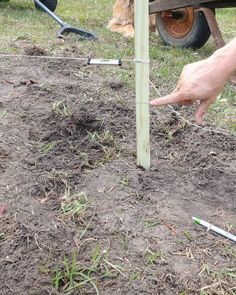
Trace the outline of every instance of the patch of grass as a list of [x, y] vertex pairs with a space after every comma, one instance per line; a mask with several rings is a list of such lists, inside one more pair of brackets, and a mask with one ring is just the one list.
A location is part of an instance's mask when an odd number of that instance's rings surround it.
[[126, 251], [128, 250], [129, 239], [128, 234], [124, 233], [122, 233], [120, 239], [120, 243], [123, 250]]
[[95, 143], [99, 146], [100, 146], [103, 152], [103, 156], [100, 157], [95, 163], [97, 166], [102, 165], [107, 161], [113, 160], [115, 158], [119, 157], [121, 150], [117, 141], [111, 131], [107, 130], [101, 133], [95, 132], [97, 131], [90, 133], [92, 132], [87, 131], [88, 135], [88, 140]]
[[69, 191], [69, 193], [67, 192], [64, 196], [62, 201], [61, 203], [61, 207], [62, 211], [65, 216], [68, 216], [73, 219], [76, 218], [80, 217], [89, 206], [89, 202], [87, 196], [85, 192], [82, 192], [77, 194], [71, 195]]
[[96, 132], [90, 133], [88, 130], [87, 132], [90, 140], [99, 144], [105, 149], [105, 147], [103, 146], [109, 145], [113, 145], [115, 143], [115, 139], [113, 134], [112, 134], [110, 130], [107, 130], [99, 134], [95, 131]]
[[47, 275], [49, 275], [51, 270], [50, 269], [50, 265], [52, 261], [51, 260], [52, 257], [50, 255], [47, 260], [48, 261], [46, 261], [38, 267], [38, 269], [39, 273]]
[[0, 119], [3, 118], [5, 118], [7, 114], [7, 111], [5, 110], [1, 111], [0, 112]]
[[129, 180], [128, 175], [123, 175], [121, 181], [120, 179], [120, 184], [124, 187], [130, 186], [129, 185]]
[[72, 113], [68, 107], [67, 107], [63, 101], [57, 101], [54, 103], [53, 104], [52, 108], [54, 113], [58, 116], [64, 118], [70, 116]]
[[129, 282], [132, 283], [133, 281], [140, 280], [140, 279], [142, 275], [140, 272], [141, 271], [134, 271], [130, 273], [129, 278]]
[[157, 219], [144, 219], [143, 222], [144, 226], [148, 229], [153, 228], [160, 224], [160, 221]]
[[194, 240], [193, 239], [192, 234], [188, 231], [184, 231], [183, 234], [186, 239], [190, 241]]
[[116, 265], [110, 262], [108, 253], [106, 250], [102, 250], [100, 244], [97, 244], [91, 253], [90, 259], [90, 266], [83, 266], [78, 262], [78, 258], [75, 252], [72, 254], [72, 258], [64, 257], [63, 266], [59, 267], [56, 267], [52, 273], [53, 277], [52, 279], [53, 287], [58, 290], [63, 290], [65, 295], [66, 294], [68, 295], [74, 292], [78, 289], [82, 289], [91, 286], [93, 287], [95, 294], [99, 294], [98, 285], [97, 283], [101, 280], [110, 279], [116, 278], [119, 274], [123, 274], [124, 269], [121, 265]]
[[148, 249], [145, 253], [145, 255], [146, 263], [150, 265], [156, 264], [158, 260], [164, 260], [162, 251], [160, 250], [152, 251]]
[[45, 155], [48, 155], [55, 147], [57, 143], [58, 142], [53, 141], [52, 142], [44, 143], [40, 145], [40, 152]]
[[0, 233], [0, 240], [5, 240], [6, 238], [6, 237], [5, 233]]
[[227, 231], [230, 231], [235, 228], [235, 225], [231, 223], [227, 222], [226, 223], [226, 227]]
[[89, 153], [81, 152], [76, 149], [75, 148], [75, 152], [76, 152], [79, 154], [75, 156], [81, 161], [81, 167], [92, 167], [92, 165], [90, 165], [89, 160]]
[[100, 278], [113, 278], [117, 277], [119, 273], [123, 275], [123, 271], [125, 270], [122, 266], [111, 263], [109, 257], [109, 249], [105, 250], [102, 250], [101, 245], [97, 244], [93, 250], [92, 249], [91, 255], [92, 269], [95, 269], [97, 273], [100, 273]]
[[201, 275], [207, 277], [209, 284], [200, 288], [198, 291], [199, 291], [201, 295], [211, 295], [230, 294], [234, 295], [235, 293], [236, 272], [236, 268], [234, 267], [225, 267], [219, 270], [213, 270], [207, 265], [206, 264], [204, 271]]
[[236, 248], [234, 246], [230, 247], [231, 246], [226, 246], [225, 248], [225, 252], [227, 256], [229, 256], [230, 259], [236, 259]]
[[93, 269], [80, 268], [78, 265], [76, 253], [74, 252], [72, 256], [72, 260], [70, 261], [65, 255], [62, 269], [56, 268], [53, 273], [53, 277], [52, 281], [54, 288], [58, 290], [63, 287], [64, 294], [70, 295], [75, 289], [79, 289], [91, 284], [95, 290], [96, 294], [99, 294], [97, 287], [94, 281], [96, 279], [92, 276], [93, 272]]
[[214, 125], [223, 128], [226, 126], [232, 133], [236, 133], [236, 115], [235, 110], [236, 100], [235, 91], [235, 87], [228, 83], [224, 90], [218, 97], [217, 101], [212, 105], [208, 114], [207, 115], [207, 119]]

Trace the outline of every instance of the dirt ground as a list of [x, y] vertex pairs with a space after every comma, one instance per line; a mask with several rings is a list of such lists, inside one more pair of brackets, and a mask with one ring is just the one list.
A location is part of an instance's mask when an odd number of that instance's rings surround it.
[[[0, 63], [0, 242], [0, 295], [93, 294], [115, 295], [154, 294], [168, 295], [175, 294], [236, 294], [236, 252], [234, 243], [206, 231], [203, 227], [193, 224], [191, 216], [198, 216], [236, 234], [236, 141], [235, 136], [214, 133], [192, 126], [188, 126], [167, 108], [151, 110], [152, 169], [148, 173], [135, 165], [135, 100], [133, 92], [115, 77], [102, 75], [101, 70], [72, 61], [7, 58]], [[79, 214], [76, 210], [78, 203], [84, 207]]]

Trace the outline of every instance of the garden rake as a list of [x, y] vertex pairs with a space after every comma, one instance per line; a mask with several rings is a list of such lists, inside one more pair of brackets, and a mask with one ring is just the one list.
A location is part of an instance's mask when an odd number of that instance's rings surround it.
[[64, 22], [48, 8], [40, 1], [38, 0], [34, 0], [34, 1], [38, 7], [39, 7], [48, 14], [61, 26], [61, 30], [59, 31], [58, 36], [59, 38], [63, 38], [64, 35], [68, 35], [69, 33], [73, 33], [79, 35], [80, 38], [83, 39], [96, 39], [96, 35], [83, 29], [80, 29], [73, 27], [69, 24], [65, 22]]

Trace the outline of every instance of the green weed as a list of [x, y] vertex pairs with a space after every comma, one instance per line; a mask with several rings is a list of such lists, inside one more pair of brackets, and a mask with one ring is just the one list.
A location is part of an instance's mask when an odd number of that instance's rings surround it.
[[60, 117], [62, 117], [62, 118], [70, 116], [72, 114], [68, 107], [66, 107], [65, 103], [62, 101], [55, 101], [57, 102], [53, 103], [53, 112]]
[[226, 246], [225, 249], [226, 254], [231, 258], [234, 259], [236, 259], [236, 248], [234, 247]]
[[87, 131], [88, 135], [88, 140], [97, 144], [101, 149], [104, 155], [100, 157], [95, 163], [97, 166], [102, 165], [107, 161], [113, 160], [115, 158], [119, 157], [121, 151], [116, 140], [113, 135], [109, 130], [108, 130], [99, 134], [98, 132], [91, 132], [93, 133]]
[[113, 264], [109, 260], [108, 253], [106, 250], [102, 250], [100, 244], [97, 244], [95, 248], [91, 251], [91, 256], [90, 266], [84, 267], [78, 263], [78, 259], [76, 253], [74, 252], [71, 259], [65, 256], [62, 267], [58, 267], [53, 271], [53, 275], [52, 282], [55, 289], [59, 290], [63, 289], [65, 294], [69, 295], [72, 292], [77, 289], [81, 289], [91, 285], [93, 287], [95, 294], [100, 294], [96, 283], [100, 280], [115, 278], [120, 274], [124, 275], [123, 274], [124, 269], [122, 266]]
[[123, 233], [122, 234], [120, 238], [120, 241], [122, 249], [125, 251], [126, 251], [128, 250], [129, 238], [127, 234]]
[[124, 187], [130, 186], [129, 185], [129, 180], [128, 175], [123, 175], [121, 180], [120, 181], [121, 185]]
[[96, 268], [99, 264], [102, 257], [101, 253], [101, 249], [100, 244], [97, 244], [95, 248], [92, 252], [91, 255], [91, 259], [93, 263], [93, 268]]
[[142, 276], [140, 272], [138, 271], [133, 271], [129, 276], [129, 282], [131, 283], [136, 280], [139, 280], [141, 277]]
[[146, 262], [148, 264], [152, 264], [150, 265], [156, 264], [159, 259], [163, 259], [163, 256], [161, 250], [154, 251], [154, 252], [148, 249], [145, 254]]
[[64, 257], [63, 268], [61, 269], [56, 268], [53, 274], [53, 278], [52, 281], [54, 288], [58, 290], [62, 287], [63, 287], [65, 294], [70, 294], [74, 289], [78, 289], [90, 284], [92, 285], [97, 295], [98, 294], [99, 294], [97, 287], [94, 281], [95, 279], [90, 275], [94, 274], [92, 269], [80, 268], [78, 265], [76, 253], [74, 252], [72, 256], [72, 260], [70, 261], [66, 256]]
[[54, 288], [58, 290], [59, 289], [61, 285], [61, 281], [63, 278], [63, 276], [62, 271], [61, 271], [58, 269], [56, 269], [54, 273], [54, 276], [52, 281], [53, 283]]
[[89, 202], [87, 196], [85, 192], [81, 192], [81, 193], [73, 195], [67, 194], [68, 195], [65, 194], [62, 201], [61, 206], [62, 211], [65, 215], [70, 217], [74, 219], [75, 218], [80, 216], [89, 206]]
[[5, 109], [4, 111], [0, 111], [0, 119], [3, 118], [5, 118], [7, 114], [7, 111]]
[[192, 234], [188, 231], [184, 231], [183, 234], [187, 240], [192, 241], [193, 239]]
[[52, 141], [54, 142], [45, 143], [41, 144], [40, 147], [40, 152], [45, 155], [48, 155], [55, 147], [57, 143], [58, 142]]
[[144, 226], [149, 229], [152, 228], [153, 228], [160, 224], [160, 221], [157, 219], [144, 219], [143, 222]]

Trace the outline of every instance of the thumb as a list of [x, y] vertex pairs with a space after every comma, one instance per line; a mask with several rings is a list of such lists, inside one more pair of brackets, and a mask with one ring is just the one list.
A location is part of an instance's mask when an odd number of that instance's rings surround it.
[[154, 99], [150, 101], [150, 105], [157, 106], [161, 106], [171, 104], [175, 104], [180, 102], [184, 100], [183, 95], [179, 92], [175, 92], [171, 94], [166, 96]]
[[202, 124], [204, 117], [207, 112], [209, 107], [212, 103], [212, 100], [210, 99], [206, 99], [208, 100], [202, 100], [199, 105], [197, 109], [195, 117], [196, 117], [196, 123], [200, 125]]

